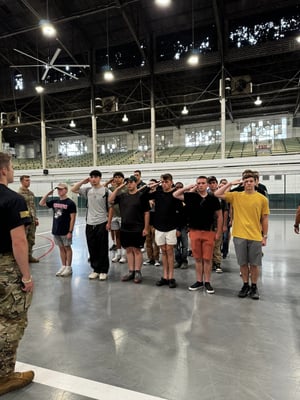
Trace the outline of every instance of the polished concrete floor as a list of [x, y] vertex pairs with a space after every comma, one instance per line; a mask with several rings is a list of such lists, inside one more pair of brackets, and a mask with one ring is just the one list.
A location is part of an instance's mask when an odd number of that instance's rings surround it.
[[2, 399], [15, 399], [38, 400], [44, 399], [67, 400], [99, 399], [106, 400], [153, 400], [157, 399], [180, 400], [272, 400], [300, 400], [300, 309], [299, 302], [300, 270], [299, 251], [300, 237], [293, 232], [294, 213], [274, 214], [270, 217], [269, 241], [264, 253], [261, 279], [259, 285], [261, 300], [239, 299], [237, 293], [241, 286], [238, 267], [232, 246], [229, 258], [223, 262], [224, 274], [213, 274], [212, 283], [217, 293], [209, 295], [204, 292], [188, 292], [187, 287], [196, 280], [191, 258], [189, 270], [175, 270], [179, 288], [155, 287], [155, 281], [161, 277], [161, 267], [148, 266], [143, 268], [143, 284], [120, 282], [120, 277], [127, 269], [127, 264], [111, 264], [108, 282], [89, 281], [87, 277], [90, 271], [85, 241], [83, 216], [78, 216], [74, 236], [73, 249], [74, 253], [73, 274], [72, 278], [57, 278], [55, 273], [59, 266], [58, 250], [53, 245], [50, 231], [51, 215], [46, 211], [40, 216], [41, 224], [37, 232], [35, 256], [41, 257], [40, 264], [32, 264], [32, 273], [36, 283], [34, 300], [29, 313], [29, 324], [18, 350], [18, 370], [33, 368], [36, 372], [35, 382], [27, 388], [5, 395]]

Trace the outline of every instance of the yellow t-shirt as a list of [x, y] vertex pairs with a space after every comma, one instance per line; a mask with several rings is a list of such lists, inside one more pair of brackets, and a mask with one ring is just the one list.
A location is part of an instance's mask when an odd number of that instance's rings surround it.
[[270, 213], [268, 199], [260, 193], [256, 192], [249, 194], [245, 192], [225, 192], [225, 200], [232, 204], [234, 212], [232, 234], [235, 237], [251, 240], [260, 241], [262, 240], [262, 231], [261, 224], [262, 216]]

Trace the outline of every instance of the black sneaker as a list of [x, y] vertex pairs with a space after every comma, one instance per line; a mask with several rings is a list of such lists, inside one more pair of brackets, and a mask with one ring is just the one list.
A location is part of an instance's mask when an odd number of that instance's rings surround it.
[[259, 293], [257, 289], [257, 287], [253, 287], [253, 285], [250, 289], [249, 293], [248, 294], [252, 299], [257, 300], [259, 299]]
[[142, 281], [142, 276], [141, 271], [137, 271], [139, 270], [135, 271], [134, 279], [134, 283], [141, 283]]
[[169, 288], [176, 288], [177, 286], [176, 280], [174, 279], [170, 279], [169, 282]]
[[116, 251], [117, 249], [117, 248], [116, 244], [113, 244], [110, 248], [109, 250], [112, 251]]
[[210, 294], [214, 294], [215, 292], [213, 288], [210, 283], [211, 282], [205, 282], [205, 288], [207, 293]]
[[216, 273], [223, 273], [223, 271], [221, 265], [219, 264], [216, 268]]
[[151, 259], [149, 259], [145, 261], [144, 260], [143, 265], [154, 265], [155, 263], [155, 261]]
[[247, 297], [248, 293], [250, 289], [250, 288], [248, 283], [244, 283], [243, 287], [241, 289], [238, 294], [238, 297], [243, 298]]
[[134, 279], [135, 277], [135, 271], [130, 271], [120, 279], [123, 281], [129, 281]]
[[156, 286], [160, 286], [167, 285], [169, 284], [169, 280], [166, 279], [162, 277], [159, 281], [156, 282]]
[[194, 291], [202, 289], [204, 287], [203, 282], [201, 282], [197, 281], [188, 288], [190, 291]]

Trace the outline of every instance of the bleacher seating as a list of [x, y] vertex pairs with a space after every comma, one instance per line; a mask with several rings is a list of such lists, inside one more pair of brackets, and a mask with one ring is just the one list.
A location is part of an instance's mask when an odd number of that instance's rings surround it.
[[[268, 145], [268, 152], [258, 152], [257, 147], [251, 142], [242, 143], [235, 141], [225, 143], [225, 158], [251, 157], [267, 155], [300, 154], [300, 138], [296, 137], [295, 138], [281, 139], [276, 140]], [[216, 159], [221, 158], [221, 143], [192, 147], [176, 146], [161, 150], [156, 151], [156, 162], [160, 163], [169, 162], [183, 162]], [[130, 151], [98, 155], [98, 166], [138, 164], [151, 162], [151, 151], [146, 152], [137, 150], [130, 150]], [[92, 153], [87, 153], [82, 155], [65, 157], [63, 156], [53, 156], [47, 158], [47, 168], [65, 168], [88, 167], [93, 165], [93, 157]], [[14, 169], [19, 170], [42, 169], [42, 163], [40, 159], [26, 159], [14, 158]]]

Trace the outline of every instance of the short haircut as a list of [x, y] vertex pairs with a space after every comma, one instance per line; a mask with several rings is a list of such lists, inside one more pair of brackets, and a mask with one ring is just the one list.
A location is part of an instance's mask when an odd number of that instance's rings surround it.
[[249, 178], [253, 178], [255, 181], [255, 177], [252, 171], [247, 172], [249, 173], [243, 173], [242, 179], [244, 180]]
[[1, 152], [0, 153], [0, 169], [4, 168], [8, 168], [9, 164], [11, 160], [11, 155], [7, 153]]
[[207, 177], [202, 175], [201, 175], [197, 177], [197, 181], [199, 179], [205, 179], [207, 183]]
[[170, 173], [166, 173], [166, 174], [161, 175], [162, 180], [171, 181], [173, 181], [173, 178], [171, 174]]
[[124, 178], [124, 174], [121, 172], [115, 172], [113, 175], [114, 179], [116, 177], [120, 177]]
[[89, 175], [91, 176], [89, 177], [100, 177], [100, 178], [102, 177], [102, 173], [98, 170], [92, 170]]
[[140, 176], [141, 174], [141, 170], [135, 170], [134, 173], [139, 173]]
[[26, 178], [30, 178], [30, 176], [28, 175], [24, 175], [20, 176], [20, 182], [21, 182]]

